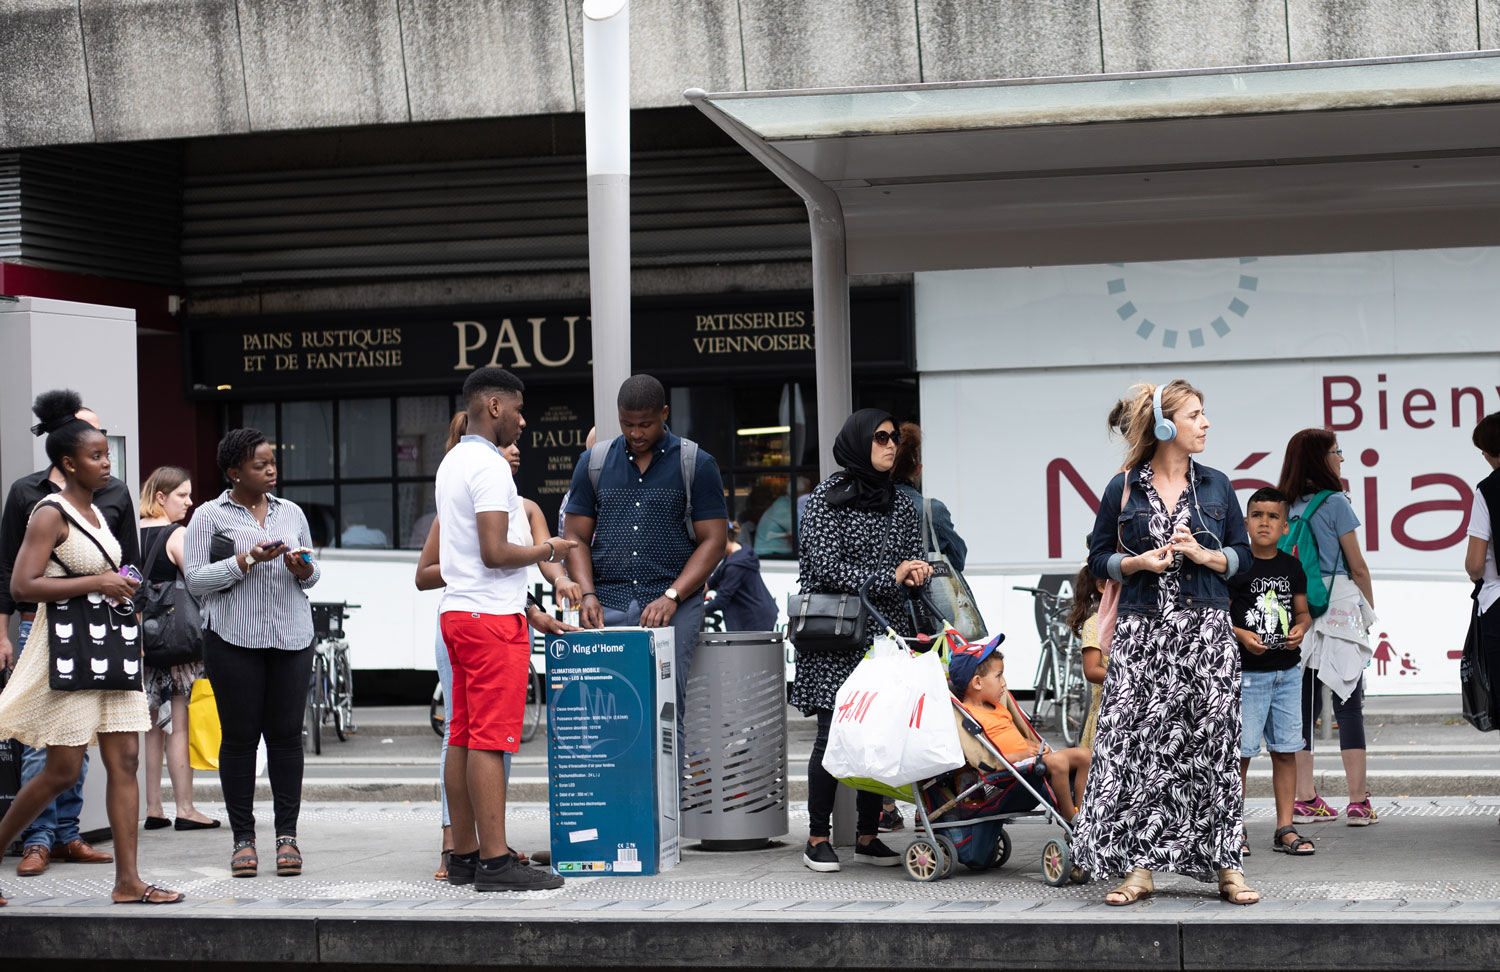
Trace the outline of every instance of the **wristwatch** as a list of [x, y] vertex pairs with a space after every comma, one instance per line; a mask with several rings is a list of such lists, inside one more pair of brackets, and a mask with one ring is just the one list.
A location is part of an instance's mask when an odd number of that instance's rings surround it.
[[681, 597], [675, 587], [670, 587], [665, 590], [664, 595], [675, 603], [681, 604]]

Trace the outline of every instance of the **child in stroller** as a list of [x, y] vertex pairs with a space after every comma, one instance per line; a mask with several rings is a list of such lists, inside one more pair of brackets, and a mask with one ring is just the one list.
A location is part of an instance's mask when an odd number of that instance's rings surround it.
[[1052, 751], [1023, 720], [1017, 721], [1006, 704], [1009, 694], [1004, 675], [1004, 658], [997, 646], [997, 639], [984, 644], [969, 645], [954, 651], [949, 664], [950, 687], [965, 709], [981, 726], [989, 740], [1008, 762], [1019, 765], [1035, 758], [1042, 762], [1052, 791], [1058, 802], [1058, 811], [1071, 824], [1085, 790], [1091, 755], [1090, 751], [1080, 747]]

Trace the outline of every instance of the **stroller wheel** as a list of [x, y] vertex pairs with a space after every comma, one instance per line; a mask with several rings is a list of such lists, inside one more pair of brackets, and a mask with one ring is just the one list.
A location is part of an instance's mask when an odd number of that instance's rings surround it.
[[1055, 838], [1048, 841], [1042, 852], [1042, 869], [1044, 881], [1051, 887], [1064, 887], [1070, 881], [1072, 869], [1070, 848], [1064, 841]]
[[1002, 829], [990, 861], [990, 868], [997, 868], [1003, 866], [1010, 857], [1012, 850], [1012, 841], [1008, 831]]
[[935, 839], [944, 852], [944, 865], [938, 879], [945, 879], [951, 875], [956, 866], [958, 859], [957, 846], [948, 836], [938, 835]]
[[934, 840], [924, 837], [915, 840], [909, 845], [903, 857], [905, 869], [909, 877], [917, 881], [927, 882], [939, 880], [944, 876], [947, 856], [946, 851]]
[[1092, 878], [1088, 871], [1081, 867], [1075, 865], [1070, 868], [1070, 878], [1073, 883], [1078, 884], [1086, 884], [1091, 882]]

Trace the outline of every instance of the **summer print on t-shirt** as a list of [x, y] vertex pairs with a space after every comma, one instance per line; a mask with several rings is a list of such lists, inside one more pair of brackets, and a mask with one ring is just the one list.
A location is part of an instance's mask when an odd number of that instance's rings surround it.
[[1242, 669], [1262, 671], [1291, 669], [1300, 659], [1300, 649], [1286, 650], [1287, 635], [1294, 623], [1294, 595], [1306, 594], [1306, 578], [1299, 561], [1285, 552], [1277, 551], [1274, 557], [1263, 559], [1255, 557], [1249, 572], [1230, 581], [1231, 613], [1235, 626], [1253, 631], [1268, 650], [1258, 656], [1241, 649]]

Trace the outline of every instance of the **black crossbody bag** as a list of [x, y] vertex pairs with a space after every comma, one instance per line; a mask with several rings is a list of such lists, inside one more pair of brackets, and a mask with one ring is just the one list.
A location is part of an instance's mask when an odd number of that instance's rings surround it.
[[159, 557], [165, 556], [165, 548], [174, 530], [168, 527], [162, 531], [147, 557], [144, 567], [144, 600], [142, 606], [142, 620], [146, 663], [154, 668], [164, 669], [201, 660], [203, 635], [199, 605], [187, 588], [180, 571], [175, 570], [171, 581], [151, 581], [152, 571]]
[[[869, 614], [864, 608], [858, 593], [800, 593], [789, 598], [788, 636], [798, 652], [864, 649], [869, 645]], [[887, 529], [879, 560], [882, 565], [889, 550], [894, 529], [893, 516]]]
[[[122, 691], [143, 691], [140, 626], [133, 608], [126, 612], [111, 606], [99, 594], [87, 594], [47, 604], [47, 615], [50, 650], [49, 685], [55, 691], [101, 690]], [[120, 569], [102, 544], [60, 504], [54, 504], [70, 524], [97, 546], [113, 570]], [[90, 576], [76, 573], [60, 560], [54, 550], [49, 557], [70, 577]]]

